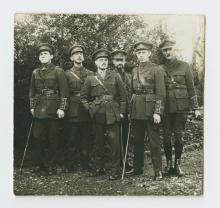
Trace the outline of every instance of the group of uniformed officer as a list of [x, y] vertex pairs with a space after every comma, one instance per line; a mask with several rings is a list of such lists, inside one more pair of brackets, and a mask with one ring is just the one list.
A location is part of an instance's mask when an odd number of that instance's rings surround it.
[[[41, 66], [33, 71], [31, 79], [30, 92], [30, 107], [34, 120], [33, 127], [34, 161], [35, 165], [34, 172], [38, 173], [45, 170], [49, 175], [56, 174], [57, 153], [59, 142], [59, 129], [60, 121], [65, 121], [65, 145], [64, 152], [65, 166], [64, 171], [68, 173], [75, 170], [77, 160], [79, 155], [81, 167], [89, 171], [91, 176], [98, 176], [106, 173], [106, 156], [108, 152], [109, 172], [109, 179], [114, 180], [119, 178], [123, 165], [127, 175], [138, 175], [143, 174], [144, 160], [144, 137], [148, 137], [150, 146], [152, 162], [155, 174], [155, 180], [162, 180], [162, 161], [159, 124], [162, 123], [164, 133], [163, 143], [167, 164], [164, 174], [182, 176], [183, 174], [180, 165], [187, 113], [191, 107], [198, 116], [198, 104], [191, 72], [188, 64], [179, 60], [175, 57], [174, 48], [175, 42], [166, 40], [159, 46], [166, 60], [165, 66], [160, 66], [150, 61], [153, 45], [148, 42], [139, 42], [134, 45], [134, 52], [137, 57], [138, 63], [131, 73], [125, 70], [126, 57], [127, 53], [123, 50], [116, 50], [111, 53], [107, 50], [102, 48], [94, 52], [93, 58], [98, 71], [94, 73], [83, 66], [84, 56], [84, 47], [80, 45], [75, 45], [69, 49], [69, 56], [74, 66], [64, 72], [60, 67], [52, 65], [54, 50], [52, 46], [46, 43], [40, 44], [37, 50]], [[130, 130], [131, 121], [134, 140], [134, 154], [133, 167], [130, 166], [126, 159], [127, 146]], [[94, 163], [91, 167], [91, 134], [94, 138]], [[174, 136], [175, 157], [174, 165], [172, 159], [172, 136]], [[110, 54], [112, 57], [113, 69], [109, 67]]]

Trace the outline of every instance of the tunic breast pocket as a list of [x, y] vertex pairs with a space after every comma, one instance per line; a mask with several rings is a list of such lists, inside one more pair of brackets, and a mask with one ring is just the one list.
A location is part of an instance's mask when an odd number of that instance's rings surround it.
[[57, 111], [59, 107], [60, 100], [57, 94], [53, 95], [48, 95], [46, 99], [47, 99], [47, 107], [46, 107], [48, 115], [49, 114], [56, 114]]
[[177, 109], [180, 111], [185, 111], [189, 110], [189, 99], [187, 89], [176, 89], [174, 94], [175, 94], [176, 101], [177, 105]]
[[35, 85], [36, 89], [42, 89], [44, 85], [44, 84], [43, 80], [39, 79], [35, 79]]
[[145, 102], [146, 100], [146, 115], [148, 116], [152, 116], [154, 114], [155, 106], [156, 99], [155, 98], [155, 94], [147, 94], [146, 97]]
[[46, 79], [45, 82], [45, 87], [52, 89], [57, 89], [56, 84], [57, 86], [56, 81], [55, 79], [49, 78], [51, 79]]
[[76, 80], [74, 80], [70, 82], [70, 89], [76, 91], [81, 90], [81, 82]]
[[114, 82], [108, 82], [110, 83], [106, 83], [106, 87], [111, 94], [114, 95], [116, 94], [116, 87], [114, 86], [116, 86]]
[[91, 89], [92, 87], [91, 92], [91, 96], [93, 97], [101, 95], [103, 91], [103, 88], [101, 86], [98, 82], [91, 82]]
[[173, 75], [174, 81], [178, 83], [179, 84], [185, 84], [185, 73], [184, 72], [180, 72], [177, 74]]

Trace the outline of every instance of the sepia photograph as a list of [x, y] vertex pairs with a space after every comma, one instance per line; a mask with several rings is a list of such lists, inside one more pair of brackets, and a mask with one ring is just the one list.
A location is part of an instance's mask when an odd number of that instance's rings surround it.
[[204, 192], [204, 99], [206, 19], [206, 15], [154, 14], [119, 14], [84, 13], [80, 14], [72, 13], [14, 13], [14, 101], [13, 112], [14, 116], [13, 161], [13, 191], [16, 196], [32, 195], [39, 196], [57, 195], [82, 196], [202, 196]]

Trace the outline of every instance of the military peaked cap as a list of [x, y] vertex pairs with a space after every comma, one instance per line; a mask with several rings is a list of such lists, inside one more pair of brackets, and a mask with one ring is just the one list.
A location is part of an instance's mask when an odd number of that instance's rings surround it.
[[166, 40], [162, 42], [159, 46], [159, 47], [161, 50], [164, 49], [171, 48], [177, 43], [175, 42], [176, 41]]
[[74, 53], [78, 52], [82, 52], [83, 54], [84, 50], [84, 47], [81, 45], [76, 45], [72, 46], [69, 50], [69, 56], [72, 56]]
[[95, 60], [99, 58], [104, 57], [109, 58], [109, 56], [110, 52], [107, 50], [103, 48], [97, 50], [93, 53], [92, 57], [94, 61]]
[[42, 51], [48, 51], [52, 54], [54, 54], [54, 49], [50, 44], [46, 43], [43, 43], [39, 44], [37, 48], [37, 52], [38, 54]]
[[127, 52], [123, 50], [115, 50], [111, 53], [112, 57], [119, 55], [117, 56], [126, 56], [127, 54]]
[[142, 42], [138, 42], [134, 45], [134, 49], [135, 51], [144, 50], [152, 50], [153, 46], [153, 44], [149, 42], [140, 41]]

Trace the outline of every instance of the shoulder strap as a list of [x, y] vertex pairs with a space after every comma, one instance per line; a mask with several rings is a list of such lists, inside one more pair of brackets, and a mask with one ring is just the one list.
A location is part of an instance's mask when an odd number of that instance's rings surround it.
[[97, 76], [95, 76], [95, 78], [98, 82], [103, 88], [106, 92], [108, 92], [107, 88], [106, 88], [100, 79], [99, 80]]

